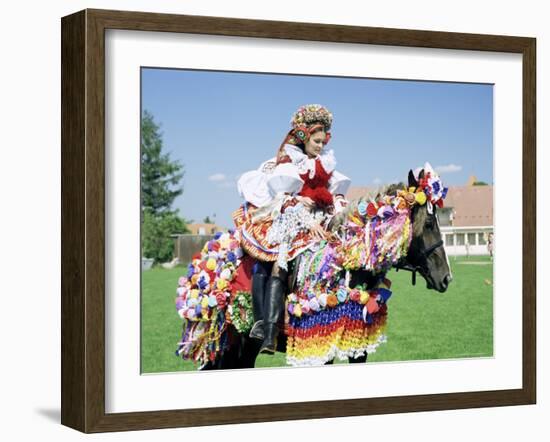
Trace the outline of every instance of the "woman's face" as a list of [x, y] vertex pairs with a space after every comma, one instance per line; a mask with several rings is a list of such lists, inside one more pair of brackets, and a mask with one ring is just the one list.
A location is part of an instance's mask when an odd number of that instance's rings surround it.
[[313, 158], [317, 157], [320, 153], [325, 144], [326, 136], [325, 131], [321, 130], [311, 135], [309, 139], [305, 144], [305, 151], [309, 158]]

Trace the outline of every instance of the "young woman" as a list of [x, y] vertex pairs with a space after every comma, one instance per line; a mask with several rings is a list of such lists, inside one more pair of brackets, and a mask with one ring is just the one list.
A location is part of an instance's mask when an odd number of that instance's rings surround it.
[[327, 149], [326, 145], [331, 137], [332, 115], [324, 106], [313, 104], [300, 107], [292, 117], [290, 130], [284, 139], [275, 157], [261, 164], [258, 169], [243, 174], [238, 182], [238, 189], [245, 202], [233, 215], [234, 221], [241, 234], [243, 249], [258, 261], [252, 279], [253, 308], [255, 323], [250, 333], [251, 337], [264, 340], [260, 352], [270, 354], [275, 352], [279, 325], [283, 319], [288, 263], [315, 242], [329, 237], [326, 229], [331, 218], [347, 204], [344, 196], [350, 184], [350, 179], [335, 170], [336, 162], [333, 151]]

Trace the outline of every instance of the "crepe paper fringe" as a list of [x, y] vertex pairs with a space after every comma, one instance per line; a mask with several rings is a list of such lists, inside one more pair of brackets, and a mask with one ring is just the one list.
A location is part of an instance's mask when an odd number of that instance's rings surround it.
[[338, 249], [343, 268], [347, 270], [364, 270], [376, 272], [386, 271], [394, 264], [407, 255], [412, 237], [412, 225], [410, 219], [410, 211], [406, 209], [400, 212], [395, 211], [385, 219], [374, 218], [365, 220], [365, 223], [353, 216], [349, 218], [344, 238]]
[[209, 362], [214, 362], [223, 352], [229, 348], [228, 336], [226, 330], [226, 321], [221, 312], [216, 319], [211, 321], [194, 321], [184, 320], [182, 338], [178, 345], [176, 355], [184, 359], [192, 361], [200, 366], [201, 368]]
[[382, 305], [378, 311], [372, 315], [370, 325], [363, 320], [364, 305], [351, 301], [344, 304], [340, 304], [332, 309], [320, 311], [313, 315], [309, 315], [299, 318], [290, 316], [285, 331], [287, 335], [287, 364], [293, 366], [315, 366], [322, 365], [335, 358], [342, 360], [349, 358], [357, 358], [366, 354], [374, 353], [379, 345], [386, 342], [385, 330], [387, 314], [386, 305]]

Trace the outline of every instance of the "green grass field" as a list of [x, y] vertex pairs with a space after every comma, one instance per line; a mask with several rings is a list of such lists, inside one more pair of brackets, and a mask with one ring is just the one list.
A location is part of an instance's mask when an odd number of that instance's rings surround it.
[[[393, 271], [388, 275], [393, 283], [392, 288], [393, 294], [388, 303], [387, 343], [380, 346], [376, 353], [369, 355], [369, 362], [439, 359], [450, 359], [468, 357], [485, 357], [493, 355], [493, 266], [488, 257], [450, 258], [454, 280], [445, 294], [426, 289], [424, 280], [418, 275], [416, 287], [411, 285], [411, 273]], [[175, 351], [181, 335], [182, 322], [176, 313], [174, 301], [178, 277], [186, 273], [186, 267], [178, 267], [171, 270], [156, 268], [142, 273], [142, 328], [141, 357], [142, 373], [152, 373], [196, 370], [194, 364], [176, 357]], [[268, 367], [285, 366], [285, 354], [278, 353], [273, 356], [259, 355], [256, 367]]]

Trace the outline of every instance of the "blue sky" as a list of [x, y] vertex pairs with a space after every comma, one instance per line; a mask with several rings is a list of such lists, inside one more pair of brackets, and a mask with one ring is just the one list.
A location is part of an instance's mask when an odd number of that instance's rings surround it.
[[294, 111], [302, 104], [319, 103], [328, 107], [334, 116], [330, 146], [334, 149], [339, 171], [350, 177], [354, 186], [369, 186], [404, 180], [409, 169], [417, 167], [428, 161], [439, 170], [445, 185], [463, 185], [471, 174], [488, 183], [493, 183], [493, 85], [270, 74], [240, 73], [142, 68], [142, 109], [150, 111], [161, 128], [165, 151], [184, 165], [183, 194], [174, 202], [183, 217], [199, 222], [208, 215], [225, 227], [232, 227], [231, 212], [242, 203], [235, 187], [239, 174], [258, 167], [260, 163], [273, 156], [290, 127], [289, 122]]

